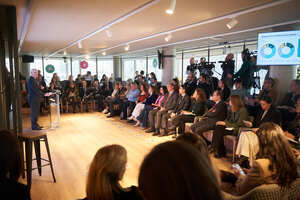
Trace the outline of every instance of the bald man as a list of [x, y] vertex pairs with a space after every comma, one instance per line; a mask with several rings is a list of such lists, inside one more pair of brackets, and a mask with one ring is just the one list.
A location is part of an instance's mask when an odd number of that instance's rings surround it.
[[37, 81], [38, 75], [38, 70], [36, 69], [32, 69], [31, 71], [31, 75], [27, 83], [29, 97], [29, 103], [31, 111], [31, 116], [30, 114], [31, 120], [31, 126], [32, 130], [41, 130], [41, 126], [39, 126], [37, 122], [40, 109], [40, 103], [42, 94], [43, 95], [40, 89]]

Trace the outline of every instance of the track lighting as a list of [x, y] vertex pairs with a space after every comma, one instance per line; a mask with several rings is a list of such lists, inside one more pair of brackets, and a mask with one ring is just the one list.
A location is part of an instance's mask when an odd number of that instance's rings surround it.
[[82, 48], [82, 44], [80, 40], [78, 43], [78, 48], [82, 49], [80, 48]]
[[167, 42], [171, 40], [172, 36], [170, 33], [165, 37], [165, 41]]
[[107, 29], [106, 31], [105, 31], [108, 38], [111, 38], [112, 36], [111, 32]]
[[238, 20], [234, 18], [232, 18], [232, 20], [228, 23], [225, 25], [229, 28], [227, 29], [232, 29], [233, 28], [238, 24]]
[[67, 54], [67, 52], [65, 50], [63, 54], [66, 56]]
[[102, 51], [102, 55], [105, 56], [106, 54], [105, 50], [103, 53]]
[[87, 56], [85, 57], [87, 60], [91, 58], [90, 57], [89, 55], [85, 55]]
[[166, 11], [167, 14], [172, 15], [174, 12], [176, 4], [176, 0], [171, 0], [170, 5], [170, 6]]
[[124, 51], [129, 51], [130, 47], [129, 44], [127, 44], [124, 49], [126, 50]]

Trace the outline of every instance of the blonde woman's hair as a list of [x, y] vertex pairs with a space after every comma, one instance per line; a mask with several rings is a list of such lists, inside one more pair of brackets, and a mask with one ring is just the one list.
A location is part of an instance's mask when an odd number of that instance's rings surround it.
[[123, 189], [118, 182], [122, 179], [125, 171], [127, 160], [127, 153], [125, 148], [119, 145], [109, 145], [99, 149], [94, 157], [92, 162], [90, 165], [87, 180], [86, 190], [87, 198], [90, 200], [113, 200], [114, 198], [113, 192], [118, 193]]
[[235, 111], [238, 111], [242, 106], [243, 108], [243, 103], [239, 95], [231, 95], [230, 98], [230, 100], [233, 106]]

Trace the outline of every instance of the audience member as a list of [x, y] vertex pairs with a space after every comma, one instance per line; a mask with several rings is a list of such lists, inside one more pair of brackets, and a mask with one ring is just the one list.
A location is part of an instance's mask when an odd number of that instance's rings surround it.
[[216, 122], [219, 121], [224, 121], [227, 115], [227, 109], [226, 105], [221, 99], [221, 92], [216, 90], [213, 94], [212, 99], [215, 103], [215, 104], [210, 110], [206, 112], [200, 120], [199, 122], [194, 123], [191, 127], [192, 132], [195, 133], [196, 133], [202, 136], [203, 132], [210, 130], [214, 130], [216, 126]]
[[199, 77], [198, 84], [197, 83], [198, 87], [199, 88], [200, 88], [204, 91], [206, 95], [206, 99], [209, 99], [210, 97], [210, 87], [208, 83], [207, 82], [207, 76], [203, 74], [202, 73]]
[[31, 200], [30, 191], [28, 187], [18, 182], [18, 181], [23, 170], [23, 164], [21, 160], [20, 147], [16, 137], [13, 134], [6, 130], [1, 130], [0, 133], [0, 190], [1, 198], [6, 199]]
[[[173, 126], [178, 127], [178, 134], [183, 134], [185, 129], [185, 123], [189, 123], [194, 122], [195, 117], [203, 115], [206, 109], [206, 96], [204, 92], [201, 88], [197, 88], [191, 98], [191, 103], [190, 107], [188, 111], [185, 110], [181, 111], [181, 113], [172, 118], [171, 121]], [[171, 132], [170, 134], [175, 134], [175, 132]]]
[[120, 102], [119, 106], [121, 113], [120, 119], [123, 120], [127, 120], [127, 109], [129, 109], [130, 113], [131, 113], [135, 106], [140, 92], [138, 88], [137, 87], [136, 83], [131, 83], [130, 88], [130, 89], [126, 95], [127, 100], [123, 101]]
[[[151, 200], [191, 200], [198, 199], [196, 200], [207, 199], [223, 199], [222, 194], [219, 187], [218, 180], [207, 159], [200, 151], [188, 143], [182, 142], [165, 142], [167, 143], [160, 144], [153, 148], [151, 152], [146, 156], [141, 166], [138, 180], [139, 188], [144, 199]], [[205, 185], [205, 187], [198, 187], [201, 185]]]
[[277, 124], [273, 123], [263, 123], [257, 132], [258, 141], [259, 145], [259, 150], [257, 154], [256, 159], [248, 172], [246, 176], [241, 175], [240, 173], [236, 172], [238, 179], [236, 185], [238, 194], [242, 195], [246, 193], [256, 187], [263, 184], [278, 184], [282, 189], [290, 187], [290, 185], [299, 175], [297, 172], [297, 163], [296, 158], [287, 140], [284, 135], [282, 130]]
[[220, 90], [221, 94], [221, 100], [225, 102], [227, 101], [230, 95], [230, 90], [226, 84], [225, 85], [225, 80], [222, 79], [218, 81], [218, 90]]
[[137, 189], [134, 185], [129, 188], [123, 188], [120, 183], [123, 178], [126, 169], [127, 157], [127, 153], [125, 148], [119, 145], [109, 145], [99, 149], [94, 157], [92, 162], [89, 168], [86, 187], [86, 195], [87, 197], [83, 200], [98, 200], [102, 199], [111, 200], [142, 200]]
[[179, 82], [178, 78], [173, 78], [171, 82], [174, 86], [175, 91], [178, 93], [179, 91]]
[[277, 91], [275, 87], [274, 88], [275, 83], [274, 79], [270, 78], [266, 78], [264, 81], [264, 83], [262, 89], [258, 95], [256, 99], [256, 102], [260, 102], [259, 101], [262, 97], [267, 96], [271, 97], [272, 100], [275, 104], [277, 101]]
[[184, 85], [186, 88], [186, 92], [188, 96], [192, 96], [193, 95], [195, 90], [197, 87], [197, 81], [195, 77], [194, 73], [189, 73], [186, 81], [184, 84]]
[[[170, 112], [176, 108], [178, 101], [178, 94], [175, 90], [175, 86], [173, 84], [169, 83], [167, 87], [168, 89], [168, 95], [159, 111], [157, 111], [156, 115], [155, 124], [154, 122], [155, 129], [155, 133], [152, 135], [154, 136], [158, 135], [163, 136], [167, 135], [166, 129], [161, 135], [160, 130], [161, 127], [162, 129], [162, 121], [163, 115], [169, 112]], [[153, 124], [153, 122], [150, 122], [150, 124]], [[152, 112], [148, 113], [150, 114], [151, 113], [152, 115]], [[153, 119], [151, 116], [150, 119]]]
[[177, 105], [174, 110], [170, 110], [170, 111], [164, 114], [163, 113], [162, 120], [161, 124], [162, 123], [161, 127], [164, 129], [164, 134], [162, 135], [168, 135], [169, 130], [168, 127], [168, 120], [170, 117], [173, 118], [181, 114], [182, 112], [187, 111], [189, 110], [190, 106], [190, 95], [189, 97], [186, 93], [186, 89], [184, 85], [182, 85], [179, 90], [179, 95]]
[[98, 107], [97, 109], [100, 113], [104, 108], [103, 101], [103, 97], [101, 93], [101, 89], [99, 83], [99, 81], [98, 80], [94, 80], [92, 89], [91, 90], [93, 98], [97, 103]]
[[[160, 94], [156, 100], [155, 103], [150, 104], [152, 105], [148, 105], [146, 104], [140, 115], [137, 118], [137, 119], [141, 124], [142, 128], [146, 129], [148, 127], [148, 123], [149, 113], [151, 110], [158, 111], [162, 105], [162, 104], [164, 100], [167, 95], [167, 87], [165, 86], [161, 86], [160, 89]], [[152, 115], [151, 113], [151, 117], [153, 117], [155, 116], [154, 112]], [[153, 121], [154, 123], [154, 119], [152, 119]], [[152, 127], [152, 125], [149, 126]], [[154, 130], [154, 127], [153, 128]]]
[[234, 87], [235, 89], [231, 91], [231, 95], [239, 95], [244, 103], [247, 103], [248, 99], [247, 101], [247, 90], [244, 89], [242, 84], [242, 80], [240, 78], [236, 78], [233, 83], [234, 85]]
[[294, 120], [288, 123], [287, 128], [285, 131], [286, 136], [300, 143], [299, 139], [300, 135], [300, 99], [297, 100], [296, 109], [296, 116]]
[[79, 92], [77, 88], [76, 87], [74, 82], [72, 82], [71, 81], [70, 86], [67, 90], [66, 94], [67, 98], [67, 103], [70, 103], [72, 107], [73, 113], [77, 112], [76, 111], [76, 107], [80, 106], [78, 105], [79, 101], [78, 96], [79, 98]]
[[212, 138], [212, 147], [214, 152], [214, 156], [218, 158], [227, 156], [226, 155], [226, 150], [224, 144], [224, 136], [227, 135], [233, 135], [237, 136], [239, 128], [244, 126], [244, 122], [245, 120], [249, 120], [247, 111], [245, 107], [244, 107], [241, 99], [240, 96], [236, 95], [232, 95], [231, 97], [230, 95], [229, 105], [230, 107], [229, 112], [225, 121], [219, 121], [216, 123], [216, 127]]
[[156, 86], [157, 84], [157, 80], [156, 76], [154, 72], [151, 72], [150, 74], [149, 85]]
[[87, 87], [87, 85], [86, 81], [82, 81], [82, 86], [79, 90], [79, 96], [82, 104], [85, 104], [85, 109], [87, 113], [88, 111], [88, 104], [91, 98], [92, 94], [91, 90], [89, 90], [91, 89]]

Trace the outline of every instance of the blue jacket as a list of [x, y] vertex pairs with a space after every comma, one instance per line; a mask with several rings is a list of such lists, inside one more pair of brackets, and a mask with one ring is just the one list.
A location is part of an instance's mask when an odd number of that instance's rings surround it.
[[28, 99], [29, 97], [29, 103], [32, 102], [40, 102], [40, 99], [42, 95], [42, 93], [40, 89], [36, 80], [31, 76], [30, 77], [28, 81], [27, 82], [27, 86], [29, 95]]

